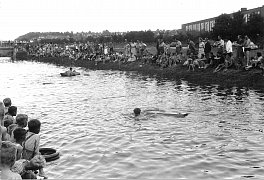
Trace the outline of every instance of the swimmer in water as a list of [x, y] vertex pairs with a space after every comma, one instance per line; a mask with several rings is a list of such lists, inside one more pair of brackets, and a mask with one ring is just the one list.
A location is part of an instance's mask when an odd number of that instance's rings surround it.
[[135, 107], [134, 112], [135, 117], [139, 116], [141, 112], [141, 109], [140, 108], [136, 108]]
[[[164, 111], [162, 110], [157, 109], [153, 110], [147, 110], [143, 112], [145, 114], [143, 115], [151, 116], [155, 115], [154, 116], [158, 115], [165, 116], [170, 116], [178, 118], [183, 118], [187, 116], [189, 114], [187, 113], [167, 113]], [[135, 117], [137, 117], [141, 115], [141, 110], [140, 108], [136, 108], [135, 107], [134, 112]], [[158, 110], [158, 112], [156, 111]]]

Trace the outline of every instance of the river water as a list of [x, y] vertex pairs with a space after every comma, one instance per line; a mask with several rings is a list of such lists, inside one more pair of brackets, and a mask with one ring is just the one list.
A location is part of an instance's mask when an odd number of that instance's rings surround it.
[[[224, 89], [216, 85], [208, 86], [199, 86], [183, 81], [172, 81], [138, 75], [134, 72], [104, 71], [93, 71], [77, 68], [81, 75], [74, 77], [61, 77], [59, 73], [65, 71], [65, 67], [33, 62], [22, 61], [13, 63], [8, 59], [0, 58], [0, 90], [1, 98], [10, 97], [14, 105], [18, 106], [18, 113], [26, 113], [31, 118], [37, 118], [42, 122], [41, 131], [41, 147], [48, 147], [57, 149], [61, 154], [60, 159], [47, 163], [45, 170], [50, 179], [79, 179], [96, 178], [107, 179], [111, 178], [120, 179], [242, 179], [240, 178], [264, 179], [264, 110], [264, 92], [243, 88]], [[134, 107], [140, 107], [143, 111], [152, 109], [160, 113], [157, 115], [146, 115], [137, 122], [132, 115]], [[182, 118], [163, 115], [162, 112], [169, 113], [176, 113], [180, 112], [189, 113], [188, 117]]]

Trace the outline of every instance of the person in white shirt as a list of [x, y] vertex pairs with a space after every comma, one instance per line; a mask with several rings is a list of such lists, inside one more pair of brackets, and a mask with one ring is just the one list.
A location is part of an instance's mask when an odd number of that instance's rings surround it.
[[228, 67], [232, 66], [233, 62], [232, 57], [231, 59], [233, 50], [232, 47], [232, 43], [229, 39], [225, 39], [225, 50], [226, 54], [225, 63], [225, 71]]
[[233, 53], [232, 46], [232, 42], [230, 40], [226, 39], [225, 40], [225, 47], [226, 53], [230, 55], [231, 58], [232, 55], [232, 51]]

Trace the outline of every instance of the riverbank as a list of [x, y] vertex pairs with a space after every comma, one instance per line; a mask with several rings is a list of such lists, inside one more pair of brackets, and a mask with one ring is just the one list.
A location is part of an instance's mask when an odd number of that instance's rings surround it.
[[118, 62], [108, 62], [104, 63], [100, 62], [97, 64], [93, 61], [89, 61], [81, 60], [73, 61], [68, 58], [50, 57], [43, 57], [39, 58], [27, 56], [25, 52], [19, 52], [17, 55], [17, 60], [25, 60], [34, 61], [53, 64], [68, 67], [72, 66], [75, 67], [83, 67], [92, 70], [110, 70], [131, 71], [135, 71], [143, 75], [154, 76], [158, 78], [163, 78], [167, 79], [176, 80], [182, 79], [195, 84], [200, 85], [204, 85], [217, 84], [223, 87], [244, 87], [260, 89], [264, 89], [264, 76], [261, 75], [261, 70], [256, 69], [252, 69], [247, 71], [243, 70], [228, 69], [227, 71], [222, 71], [215, 73], [213, 72], [214, 68], [202, 69], [195, 69], [195, 71], [187, 71], [187, 67], [180, 65], [173, 67], [166, 68], [162, 69], [156, 65], [148, 64], [143, 64], [140, 62], [128, 62], [119, 64]]

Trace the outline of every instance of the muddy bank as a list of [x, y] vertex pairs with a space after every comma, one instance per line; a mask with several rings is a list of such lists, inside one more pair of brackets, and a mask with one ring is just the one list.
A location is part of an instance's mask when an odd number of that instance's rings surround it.
[[229, 69], [226, 71], [222, 71], [217, 73], [213, 73], [214, 68], [202, 69], [197, 69], [194, 71], [187, 71], [187, 67], [180, 65], [163, 69], [155, 65], [149, 64], [143, 64], [140, 62], [128, 62], [124, 63], [112, 62], [108, 62], [104, 63], [100, 62], [96, 65], [95, 61], [89, 61], [81, 60], [73, 61], [66, 58], [52, 57], [48, 57], [36, 58], [27, 56], [26, 53], [17, 53], [17, 60], [27, 60], [48, 63], [59, 65], [67, 67], [73, 66], [78, 67], [83, 67], [92, 70], [110, 70], [131, 71], [135, 71], [143, 75], [160, 78], [164, 78], [172, 80], [177, 80], [182, 79], [194, 84], [200, 85], [204, 85], [217, 84], [223, 87], [245, 87], [257, 89], [264, 89], [264, 76], [261, 75], [261, 70], [257, 69], [253, 69], [248, 71], [242, 70]]

